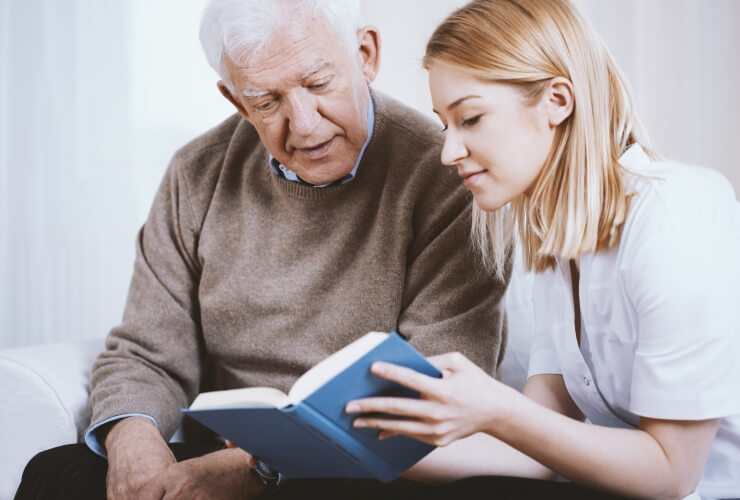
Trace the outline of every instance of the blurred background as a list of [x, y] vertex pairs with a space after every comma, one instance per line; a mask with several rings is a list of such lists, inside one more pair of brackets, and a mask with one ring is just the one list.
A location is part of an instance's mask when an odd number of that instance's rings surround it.
[[[217, 78], [205, 61], [198, 40], [198, 24], [206, 0], [0, 0], [0, 347], [102, 337], [120, 320], [133, 264], [135, 234], [143, 222], [170, 156], [177, 148], [233, 113], [215, 87]], [[740, 0], [578, 0], [574, 1], [595, 27], [632, 83], [639, 112], [657, 151], [665, 156], [708, 166], [725, 174], [740, 194], [740, 165], [735, 147], [740, 137], [740, 100], [737, 89], [740, 73]], [[374, 86], [431, 115], [425, 72], [419, 67], [426, 40], [436, 25], [454, 8], [466, 2], [453, 0], [364, 0], [365, 21], [380, 28], [382, 45], [381, 70]]]

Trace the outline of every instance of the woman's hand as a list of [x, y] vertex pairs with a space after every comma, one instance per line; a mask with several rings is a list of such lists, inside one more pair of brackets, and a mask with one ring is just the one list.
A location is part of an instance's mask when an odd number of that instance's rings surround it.
[[506, 408], [506, 399], [519, 393], [492, 378], [476, 365], [459, 353], [449, 353], [429, 359], [444, 374], [441, 379], [427, 376], [410, 369], [387, 363], [375, 362], [370, 369], [373, 374], [398, 383], [420, 393], [420, 399], [384, 397], [369, 398], [352, 401], [346, 407], [347, 413], [382, 413], [390, 416], [359, 416], [354, 422], [355, 427], [380, 429], [379, 439], [401, 434], [438, 446], [444, 446], [456, 440], [478, 432], [489, 432], [501, 408]]

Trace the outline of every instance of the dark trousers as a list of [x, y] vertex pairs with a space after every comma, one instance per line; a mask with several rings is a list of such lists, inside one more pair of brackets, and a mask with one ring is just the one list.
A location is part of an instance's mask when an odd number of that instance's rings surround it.
[[[289, 480], [271, 493], [269, 498], [294, 499], [385, 499], [495, 499], [499, 500], [520, 499], [555, 499], [560, 498], [572, 500], [618, 498], [570, 483], [543, 481], [504, 477], [473, 477], [442, 486], [427, 486], [400, 479], [386, 485], [375, 480], [357, 479], [317, 479]], [[77, 499], [82, 500], [97, 500], [106, 498], [105, 482], [107, 467], [107, 461], [93, 453], [83, 444], [73, 444], [54, 448], [38, 454], [26, 466], [20, 486], [16, 494], [15, 500]], [[220, 444], [208, 443], [174, 443], [170, 445], [176, 458], [180, 461], [202, 455], [219, 449]]]

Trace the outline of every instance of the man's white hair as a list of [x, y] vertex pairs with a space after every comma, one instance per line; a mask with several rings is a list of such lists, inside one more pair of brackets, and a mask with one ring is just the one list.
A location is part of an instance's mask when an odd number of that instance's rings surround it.
[[363, 25], [360, 0], [211, 0], [205, 9], [200, 26], [200, 40], [209, 64], [214, 68], [231, 92], [236, 93], [224, 60], [228, 57], [237, 64], [246, 64], [249, 58], [256, 56], [269, 40], [287, 9], [300, 9], [307, 13], [306, 22], [323, 17], [327, 25], [345, 44], [348, 50], [354, 51], [358, 46], [356, 33]]

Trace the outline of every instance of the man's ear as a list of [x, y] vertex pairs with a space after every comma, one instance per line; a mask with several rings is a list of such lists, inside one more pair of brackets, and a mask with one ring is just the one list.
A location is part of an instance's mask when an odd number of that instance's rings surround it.
[[250, 119], [248, 114], [246, 110], [240, 101], [234, 96], [226, 85], [223, 81], [219, 80], [217, 83], [218, 88], [222, 95], [230, 102], [234, 105], [240, 115], [249, 121]]
[[357, 32], [358, 42], [358, 52], [361, 59], [361, 64], [362, 72], [368, 85], [374, 80], [378, 72], [380, 59], [380, 34], [376, 27], [368, 25], [362, 28]]
[[573, 85], [567, 78], [561, 77], [555, 77], [550, 80], [545, 90], [545, 96], [549, 123], [551, 127], [555, 127], [559, 125], [572, 114], [574, 107], [574, 100]]

